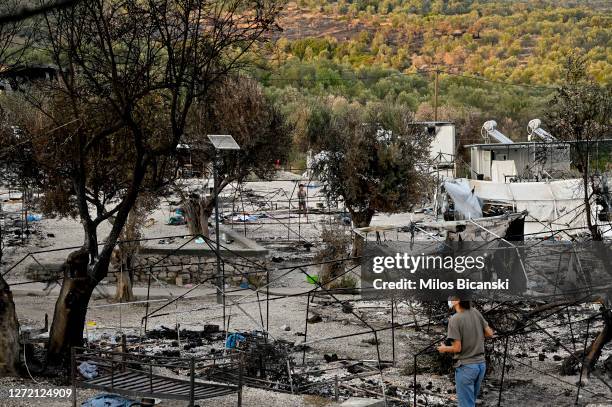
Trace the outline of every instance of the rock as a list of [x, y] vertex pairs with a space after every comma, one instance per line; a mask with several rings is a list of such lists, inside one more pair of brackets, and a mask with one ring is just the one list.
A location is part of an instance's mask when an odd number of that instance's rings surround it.
[[167, 271], [170, 272], [176, 272], [178, 273], [183, 271], [183, 267], [180, 265], [171, 265], [167, 267]]
[[377, 341], [376, 338], [372, 337], [371, 338], [365, 339], [364, 339], [360, 342], [365, 343], [372, 345], [376, 345], [380, 343], [380, 341]]
[[353, 311], [353, 305], [347, 302], [343, 303], [342, 304], [342, 312], [345, 313], [352, 313]]
[[327, 363], [330, 363], [338, 360], [338, 358], [337, 354], [333, 353], [335, 354], [327, 355], [329, 354], [324, 354], [324, 358]]
[[365, 398], [351, 397], [345, 401], [340, 404], [340, 406], [347, 407], [385, 407], [385, 401], [376, 399], [369, 398]]
[[281, 330], [286, 331], [290, 331], [291, 329], [292, 328], [288, 325], [282, 325], [281, 328]]
[[612, 375], [612, 355], [610, 355], [603, 363], [604, 370], [605, 369], [608, 373], [608, 374]]
[[398, 389], [396, 386], [390, 385], [386, 388], [386, 395], [394, 397], [397, 397], [398, 395]]
[[309, 318], [308, 318], [307, 322], [315, 324], [314, 323], [322, 322], [323, 320], [321, 316], [317, 314], [315, 314]]
[[546, 355], [542, 353], [541, 353], [538, 355], [539, 361], [544, 361], [546, 359]]
[[186, 275], [177, 275], [176, 279], [175, 277], [175, 282], [177, 286], [184, 286], [184, 285], [188, 280], [188, 276]]
[[557, 355], [553, 355], [553, 360], [556, 361], [560, 361], [564, 359], [561, 356]]

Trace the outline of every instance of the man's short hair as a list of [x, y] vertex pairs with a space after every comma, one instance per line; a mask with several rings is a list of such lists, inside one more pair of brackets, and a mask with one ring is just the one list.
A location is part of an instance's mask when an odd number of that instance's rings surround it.
[[471, 301], [469, 300], [461, 300], [461, 298], [457, 295], [451, 295], [449, 298], [449, 300], [455, 301], [459, 301], [459, 304], [461, 308], [466, 309], [470, 309], [471, 307]]
[[299, 184], [299, 187], [303, 187], [306, 185], [302, 184]]

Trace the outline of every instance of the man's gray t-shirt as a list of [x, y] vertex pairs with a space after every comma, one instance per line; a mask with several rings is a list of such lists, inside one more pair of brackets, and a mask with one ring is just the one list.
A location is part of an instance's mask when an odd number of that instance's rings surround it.
[[461, 341], [461, 352], [454, 354], [455, 363], [455, 367], [467, 364], [481, 363], [485, 361], [484, 350], [484, 331], [488, 324], [480, 312], [472, 308], [458, 312], [451, 317], [448, 324], [448, 331], [447, 338]]

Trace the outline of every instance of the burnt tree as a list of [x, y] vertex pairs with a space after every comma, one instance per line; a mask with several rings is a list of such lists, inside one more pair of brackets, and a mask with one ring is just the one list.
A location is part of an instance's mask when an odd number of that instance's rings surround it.
[[[31, 30], [36, 22], [26, 21], [19, 16], [20, 4], [19, 0], [5, 0], [0, 3], [0, 16], [12, 16], [16, 18], [5, 18], [0, 24], [0, 65], [3, 69], [0, 73], [0, 79], [6, 80], [11, 87], [17, 85], [11, 80], [13, 69], [22, 62], [22, 58], [32, 42]], [[0, 270], [0, 377], [15, 374], [18, 367], [20, 346], [19, 341], [19, 324], [11, 290]], [[0, 183], [9, 182], [19, 182], [19, 178], [28, 172], [29, 166], [24, 164], [23, 160], [15, 160], [20, 163], [12, 169], [8, 164], [18, 156], [22, 158], [26, 156], [28, 151], [12, 149], [11, 143], [6, 143], [2, 141], [15, 140], [16, 130], [12, 125], [12, 117], [6, 105], [6, 101], [3, 97], [0, 101]], [[2, 231], [0, 226], [0, 265], [2, 265], [3, 250]], [[15, 46], [17, 38], [21, 42], [21, 46]]]
[[[557, 137], [563, 140], [578, 141], [573, 145], [572, 160], [582, 179], [582, 190], [584, 205], [584, 214], [592, 240], [599, 242], [603, 241], [602, 230], [599, 224], [594, 202], [596, 194], [601, 192], [600, 184], [602, 180], [599, 167], [598, 144], [612, 133], [612, 127], [609, 119], [612, 114], [612, 89], [601, 86], [589, 79], [586, 73], [585, 57], [572, 56], [567, 59], [565, 70], [565, 82], [551, 99], [546, 118], [549, 127]], [[604, 346], [612, 340], [612, 319], [610, 312], [612, 292], [607, 294], [607, 298], [602, 298], [604, 328], [589, 346], [585, 356], [585, 362], [582, 369], [586, 376], [590, 373], [598, 359]], [[601, 250], [595, 250], [595, 254], [602, 262], [605, 269], [612, 275], [608, 265], [612, 262], [612, 251], [609, 244], [601, 243]], [[567, 371], [572, 359], [576, 360], [576, 355], [566, 359], [562, 370]], [[610, 156], [603, 160], [607, 165]]]
[[[313, 118], [317, 123], [309, 132], [308, 144], [318, 153], [315, 157], [313, 171], [324, 184], [323, 191], [331, 201], [342, 199], [352, 218], [353, 228], [368, 227], [376, 212], [395, 212], [407, 210], [421, 199], [426, 190], [427, 172], [421, 165], [428, 159], [430, 138], [420, 127], [412, 124], [413, 115], [405, 106], [385, 103], [374, 103], [364, 106], [354, 104], [335, 102], [333, 106], [326, 104], [318, 107], [319, 112]], [[361, 256], [364, 246], [364, 238], [355, 232], [351, 254], [352, 258]]]
[[[93, 289], [107, 275], [112, 254], [133, 207], [142, 193], [156, 194], [170, 185], [177, 172], [175, 156], [177, 146], [186, 132], [195, 104], [206, 99], [210, 89], [235, 69], [251, 46], [276, 28], [275, 20], [280, 8], [276, 1], [226, 0], [212, 2], [201, 0], [92, 0], [45, 14], [38, 45], [47, 49], [58, 67], [59, 77], [57, 82], [41, 84], [26, 95], [30, 109], [22, 109], [20, 126], [25, 131], [21, 142], [34, 148], [36, 163], [44, 173], [40, 180], [44, 194], [43, 210], [48, 214], [78, 217], [82, 223], [84, 239], [82, 248], [68, 256], [61, 293], [57, 301], [48, 347], [48, 362], [60, 363], [73, 345], [81, 345], [87, 306]], [[111, 228], [103, 243], [99, 243], [99, 225], [112, 219]]]
[[217, 157], [218, 184], [217, 188], [199, 193], [184, 194], [179, 187], [179, 191], [183, 196], [183, 205], [190, 233], [209, 236], [208, 222], [214, 208], [214, 203], [220, 193], [231, 183], [240, 182], [251, 173], [263, 179], [269, 178], [275, 170], [275, 160], [285, 160], [291, 147], [290, 128], [277, 107], [273, 105], [263, 93], [261, 86], [255, 80], [239, 75], [232, 75], [212, 87], [206, 103], [198, 103], [194, 110], [188, 133], [184, 140], [190, 147], [192, 159], [204, 168], [203, 175], [212, 179], [212, 165], [216, 153], [206, 138], [190, 136], [212, 134], [231, 134], [240, 146], [239, 151], [225, 151]]

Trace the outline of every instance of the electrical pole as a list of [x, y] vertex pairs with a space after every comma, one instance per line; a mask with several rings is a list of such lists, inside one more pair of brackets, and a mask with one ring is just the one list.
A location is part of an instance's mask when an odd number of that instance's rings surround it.
[[[216, 282], [217, 287], [216, 298], [218, 304], [225, 304], [224, 287], [224, 277], [222, 274], [221, 264], [220, 247], [219, 224], [219, 208], [218, 203], [219, 199], [218, 184], [218, 164], [220, 157], [219, 150], [216, 149], [213, 164], [213, 189], [214, 199], [215, 221], [216, 258], [216, 267], [217, 271]], [[225, 325], [225, 318], [224, 323]]]
[[439, 78], [439, 70], [436, 66], [435, 74], [434, 93], [434, 121], [437, 122], [438, 120], [438, 98]]

